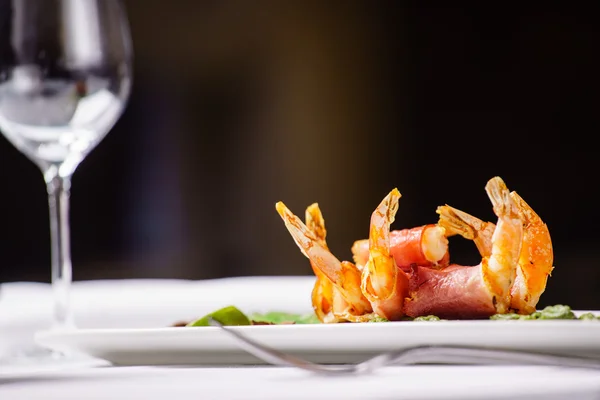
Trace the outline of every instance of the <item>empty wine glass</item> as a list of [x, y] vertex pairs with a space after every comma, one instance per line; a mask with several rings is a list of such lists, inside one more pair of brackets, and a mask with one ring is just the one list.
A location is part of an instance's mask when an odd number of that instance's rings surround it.
[[132, 49], [128, 23], [123, 4], [118, 0], [0, 0], [0, 131], [18, 149], [40, 168], [47, 186], [49, 201], [51, 240], [51, 279], [54, 297], [54, 328], [61, 329], [73, 327], [69, 301], [69, 290], [72, 278], [69, 230], [69, 195], [72, 174], [83, 159], [105, 136], [122, 114], [130, 93]]

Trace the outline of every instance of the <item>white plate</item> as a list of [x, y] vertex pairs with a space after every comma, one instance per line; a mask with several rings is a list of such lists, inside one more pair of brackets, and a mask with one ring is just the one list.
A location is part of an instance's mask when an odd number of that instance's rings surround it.
[[[535, 350], [600, 358], [600, 321], [566, 320], [504, 321], [479, 320], [475, 321], [395, 322], [373, 323], [258, 326], [243, 326], [234, 328], [247, 334], [252, 338], [270, 345], [278, 349], [291, 352], [315, 362], [328, 363], [344, 363], [357, 362], [369, 356], [383, 351], [421, 345], [447, 344], [454, 345], [479, 345], [521, 350]], [[71, 350], [109, 361], [117, 365], [211, 365], [256, 364], [261, 362], [240, 349], [232, 338], [218, 328], [212, 327], [139, 329], [85, 329], [64, 332], [50, 331], [37, 333], [36, 339], [39, 344], [57, 350]]]

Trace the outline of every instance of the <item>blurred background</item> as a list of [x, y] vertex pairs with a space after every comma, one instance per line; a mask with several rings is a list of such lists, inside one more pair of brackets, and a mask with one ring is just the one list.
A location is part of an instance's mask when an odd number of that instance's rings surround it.
[[[548, 223], [553, 240], [556, 268], [539, 305], [566, 303], [576, 308], [600, 309], [600, 271], [596, 247], [599, 243], [597, 192], [597, 147], [591, 143], [599, 130], [599, 37], [597, 14], [578, 3], [530, 3], [516, 7], [438, 6], [392, 1], [279, 1], [259, 0], [192, 1], [126, 0], [135, 50], [134, 88], [128, 107], [112, 131], [75, 171], [71, 198], [72, 250], [75, 280], [125, 278], [182, 278], [197, 279], [250, 275], [304, 275], [313, 273], [273, 208], [280, 199], [300, 217], [311, 202], [319, 202], [326, 221], [330, 248], [341, 259], [350, 259], [352, 241], [367, 237], [370, 213], [394, 186], [403, 193], [394, 229], [436, 222], [435, 207], [447, 203], [487, 220], [495, 220], [484, 187], [488, 179], [498, 174]], [[2, 211], [0, 282], [28, 280], [47, 282], [50, 276], [50, 245], [45, 185], [36, 166], [4, 139], [0, 138], [0, 178], [4, 188], [0, 203]], [[452, 237], [451, 244], [455, 263], [477, 264], [479, 255], [471, 242]]]

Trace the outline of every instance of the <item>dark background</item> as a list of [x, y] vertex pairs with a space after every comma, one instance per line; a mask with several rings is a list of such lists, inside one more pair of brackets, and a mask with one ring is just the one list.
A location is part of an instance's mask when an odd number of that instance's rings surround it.
[[[553, 238], [556, 268], [539, 305], [565, 303], [577, 308], [600, 309], [600, 270], [598, 260], [597, 151], [599, 74], [598, 51], [600, 47], [597, 13], [575, 1], [554, 6], [541, 1], [503, 7], [418, 5], [414, 2], [378, 1], [194, 1], [129, 0], [127, 4], [135, 52], [134, 87], [127, 110], [109, 135], [80, 165], [73, 178], [71, 214], [74, 279], [141, 278], [209, 278], [246, 275], [310, 275], [308, 262], [299, 252], [273, 207], [280, 199], [301, 217], [307, 205], [318, 200], [327, 222], [329, 246], [340, 259], [349, 259], [352, 241], [367, 237], [370, 212], [394, 186], [403, 193], [394, 229], [436, 222], [435, 208], [446, 202], [480, 217], [495, 220], [484, 187], [488, 179], [499, 174], [512, 190], [518, 191], [548, 224]], [[45, 185], [38, 169], [4, 139], [0, 139], [0, 165], [2, 225], [0, 232], [0, 282], [23, 280], [48, 281], [50, 273], [49, 234]], [[471, 242], [451, 240], [454, 262], [476, 264], [479, 256]]]

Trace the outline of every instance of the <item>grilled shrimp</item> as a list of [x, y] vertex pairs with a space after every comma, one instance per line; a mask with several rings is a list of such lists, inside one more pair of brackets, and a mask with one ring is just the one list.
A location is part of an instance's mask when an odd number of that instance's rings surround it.
[[518, 209], [511, 197], [510, 193], [502, 179], [494, 176], [487, 184], [485, 189], [493, 205], [493, 209], [498, 218], [497, 224], [491, 239], [492, 246], [490, 256], [482, 258], [483, 277], [488, 287], [495, 297], [497, 313], [506, 313], [510, 307], [511, 299], [511, 290], [516, 277], [523, 236], [523, 228]]
[[365, 296], [370, 302], [375, 313], [389, 320], [399, 320], [404, 314], [404, 301], [408, 294], [409, 280], [407, 274], [398, 267], [390, 251], [390, 226], [394, 221], [401, 195], [397, 189], [393, 189], [383, 200], [371, 215], [369, 242], [369, 257], [362, 271], [362, 279], [361, 288]]
[[[311, 265], [317, 276], [317, 282], [313, 291], [313, 307], [316, 303], [318, 308], [323, 311], [324, 322], [342, 322], [346, 321], [357, 322], [366, 321], [376, 317], [372, 313], [372, 308], [370, 303], [365, 297], [360, 289], [361, 273], [353, 263], [346, 261], [339, 261], [329, 250], [325, 242], [325, 234], [323, 221], [319, 222], [320, 212], [315, 214], [315, 208], [307, 210], [307, 221], [313, 229], [308, 228], [301, 220], [288, 209], [283, 202], [277, 202], [276, 208], [290, 234], [301, 251], [310, 261]], [[332, 291], [328, 292], [327, 283], [323, 284], [322, 278], [327, 278], [332, 285]], [[331, 298], [318, 298], [321, 294], [328, 296], [331, 292]], [[325, 307], [328, 303], [331, 308], [328, 313]]]
[[499, 219], [489, 240], [490, 250], [476, 266], [451, 265], [446, 268], [439, 270], [414, 266], [410, 281], [410, 297], [406, 300], [405, 311], [407, 315], [414, 317], [431, 314], [446, 318], [478, 318], [508, 311], [511, 303], [511, 290], [516, 277], [523, 234], [523, 227], [517, 207], [504, 183], [498, 176], [489, 180], [485, 188], [492, 203], [494, 212]]
[[[535, 311], [539, 298], [545, 290], [547, 280], [553, 269], [553, 249], [550, 234], [547, 226], [528, 204], [514, 191], [509, 194], [518, 208], [520, 218], [523, 224], [523, 240], [515, 282], [511, 290], [511, 300], [510, 309], [523, 314], [529, 314]], [[440, 216], [439, 225], [443, 226], [450, 235], [455, 234], [474, 241], [481, 256], [488, 256], [491, 252], [491, 241], [495, 225], [489, 222], [485, 222], [473, 216], [452, 207], [445, 205], [438, 208], [437, 212]]]

